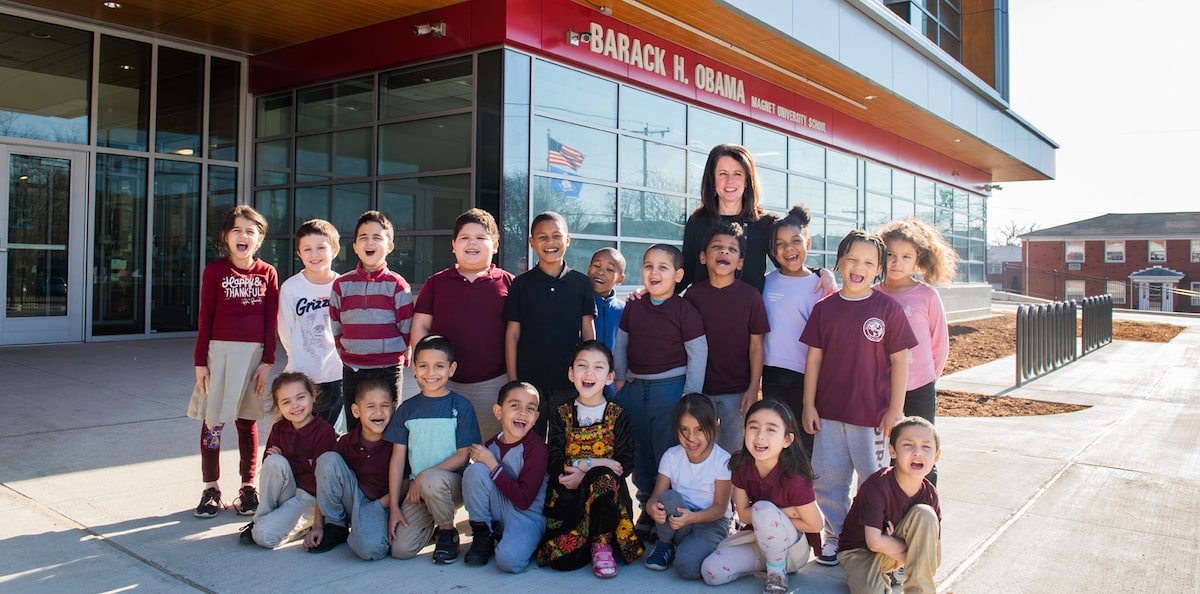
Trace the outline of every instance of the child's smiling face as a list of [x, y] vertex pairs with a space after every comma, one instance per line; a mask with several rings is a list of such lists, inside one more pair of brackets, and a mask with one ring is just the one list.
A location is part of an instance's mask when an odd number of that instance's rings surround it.
[[234, 226], [225, 233], [224, 240], [231, 260], [240, 264], [249, 263], [253, 258], [255, 253], [260, 246], [264, 238], [258, 226], [251, 220], [242, 216], [235, 217]]
[[806, 270], [804, 266], [812, 239], [800, 228], [792, 225], [786, 225], [778, 228], [775, 235], [774, 255], [779, 264], [781, 273], [788, 276], [798, 276]]
[[670, 254], [657, 249], [651, 249], [645, 253], [642, 270], [642, 282], [651, 298], [664, 299], [674, 294], [676, 285], [682, 281], [684, 269], [675, 267], [674, 257]]
[[579, 394], [579, 399], [584, 401], [603, 400], [603, 388], [612, 383], [614, 379], [613, 372], [604, 354], [595, 350], [588, 349], [581, 351], [577, 354], [569, 371], [569, 377]]
[[453, 240], [452, 249], [458, 266], [461, 271], [474, 272], [485, 270], [490, 266], [498, 244], [491, 236], [483, 225], [476, 223], [468, 223], [463, 225], [459, 232]]
[[570, 236], [565, 227], [556, 220], [544, 220], [539, 222], [533, 227], [530, 239], [530, 245], [539, 259], [539, 265], [556, 266], [562, 262], [567, 248], [570, 243]]
[[505, 443], [514, 443], [524, 438], [532, 428], [539, 415], [538, 407], [539, 401], [537, 394], [531, 392], [523, 387], [510, 388], [505, 395], [502, 404], [493, 404], [493, 413], [500, 422]]
[[744, 262], [743, 257], [738, 239], [734, 236], [722, 234], [716, 234], [710, 240], [705, 249], [700, 255], [700, 262], [707, 267], [710, 278], [733, 277], [742, 267]]
[[312, 412], [315, 400], [307, 385], [303, 382], [288, 382], [279, 386], [275, 394], [275, 404], [282, 417], [298, 429], [306, 425], [313, 419]]
[[794, 435], [788, 432], [785, 422], [778, 412], [769, 408], [764, 408], [754, 412], [746, 419], [744, 436], [745, 446], [753, 458], [757, 461], [766, 461], [777, 460], [784, 448], [789, 447], [795, 439]]
[[355, 418], [359, 419], [363, 437], [370, 441], [376, 441], [382, 438], [382, 434], [389, 422], [394, 408], [390, 392], [384, 389], [370, 389], [354, 402], [351, 406], [351, 412]]
[[909, 281], [915, 271], [918, 258], [917, 250], [911, 242], [901, 239], [894, 239], [887, 242], [887, 264], [886, 277], [889, 281], [900, 282]]
[[690, 414], [683, 414], [676, 429], [677, 436], [680, 444], [683, 447], [689, 461], [693, 463], [699, 463], [706, 459], [711, 449], [711, 443], [708, 435], [704, 432], [696, 418]]
[[619, 285], [623, 282], [625, 277], [621, 265], [607, 253], [601, 252], [593, 256], [587, 273], [595, 294], [604, 297], [608, 296], [613, 290], [615, 286]]
[[337, 246], [332, 245], [326, 236], [314, 233], [301, 237], [297, 243], [297, 251], [306, 270], [314, 272], [323, 272], [329, 270], [333, 260], [338, 252]]
[[865, 241], [854, 241], [849, 247], [846, 252], [838, 262], [838, 267], [841, 274], [843, 288], [841, 293], [848, 297], [856, 297], [869, 294], [874, 279], [879, 275], [882, 269], [882, 264], [879, 260], [879, 251], [876, 246]]
[[423, 395], [436, 397], [446, 395], [449, 391], [446, 384], [456, 369], [456, 362], [451, 362], [445, 352], [432, 348], [424, 348], [414, 358], [412, 367], [414, 375]]
[[377, 270], [385, 263], [386, 257], [394, 247], [393, 241], [382, 225], [375, 221], [367, 221], [358, 226], [354, 245], [354, 250], [365, 270]]

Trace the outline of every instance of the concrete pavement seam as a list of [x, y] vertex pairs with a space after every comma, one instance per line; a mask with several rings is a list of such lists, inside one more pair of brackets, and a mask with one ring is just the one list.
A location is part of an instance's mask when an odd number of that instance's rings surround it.
[[217, 594], [216, 592], [190, 579], [138, 554], [130, 549], [110, 539], [87, 526], [60, 512], [47, 506], [5, 483], [0, 483], [2, 487], [24, 501], [29, 506], [44, 514], [53, 516], [83, 532], [93, 537], [100, 542], [158, 571], [163, 574], [197, 590], [209, 594]]

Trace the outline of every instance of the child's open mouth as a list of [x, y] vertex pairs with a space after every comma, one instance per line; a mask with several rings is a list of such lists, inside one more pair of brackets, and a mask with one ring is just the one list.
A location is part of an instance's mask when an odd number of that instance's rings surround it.
[[755, 444], [753, 448], [754, 453], [757, 453], [761, 454], [765, 453], [770, 449], [765, 445], [761, 445]]
[[719, 257], [715, 259], [718, 266], [727, 267], [732, 265], [732, 261], [726, 257]]
[[525, 429], [527, 426], [527, 422], [523, 420], [514, 419], [512, 422], [513, 427], [516, 429]]
[[384, 419], [382, 415], [378, 416], [373, 416], [368, 419], [368, 423], [375, 427], [383, 427], [385, 424]]
[[596, 382], [595, 381], [583, 380], [582, 382], [581, 380], [581, 385], [586, 389], [590, 390], [596, 386]]
[[850, 274], [849, 277], [852, 283], [857, 284], [862, 284], [865, 280], [865, 276], [862, 275]]
[[915, 471], [922, 471], [925, 465], [924, 462], [915, 460], [910, 463], [910, 468]]

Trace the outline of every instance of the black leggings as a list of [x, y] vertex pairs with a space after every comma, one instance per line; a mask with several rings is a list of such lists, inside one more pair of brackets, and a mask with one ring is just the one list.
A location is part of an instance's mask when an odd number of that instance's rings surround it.
[[[904, 416], [917, 416], [934, 423], [936, 415], [937, 401], [935, 382], [930, 383], [906, 392], [904, 408]], [[936, 464], [927, 477], [930, 482], [936, 486], [937, 482], [937, 469]], [[895, 465], [895, 459], [891, 459], [891, 465]]]

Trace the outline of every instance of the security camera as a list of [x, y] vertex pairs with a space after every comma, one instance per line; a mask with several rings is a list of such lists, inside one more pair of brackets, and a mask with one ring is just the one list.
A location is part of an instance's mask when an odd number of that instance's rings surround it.
[[579, 35], [580, 42], [585, 43], [590, 43], [591, 38], [591, 34], [587, 32], [584, 32]]

